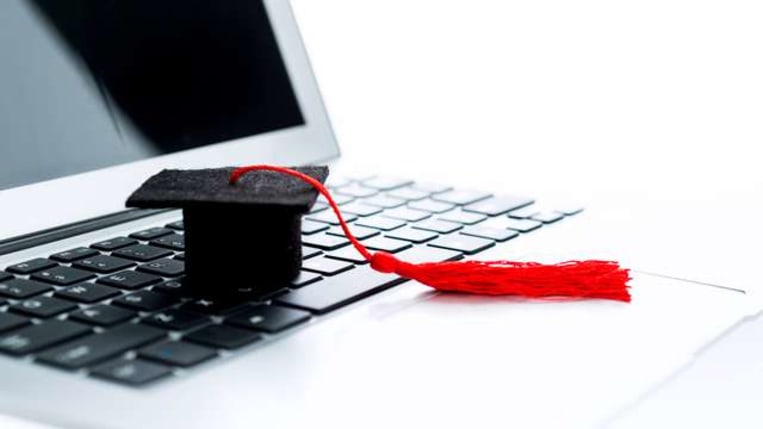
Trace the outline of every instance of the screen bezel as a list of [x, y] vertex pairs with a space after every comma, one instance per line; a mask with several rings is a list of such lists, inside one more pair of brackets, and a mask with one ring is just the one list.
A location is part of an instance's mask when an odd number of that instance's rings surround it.
[[125, 198], [143, 181], [163, 168], [199, 168], [258, 163], [271, 163], [283, 165], [299, 165], [330, 161], [339, 157], [339, 149], [305, 50], [290, 3], [286, 0], [263, 0], [293, 87], [306, 124], [262, 134], [223, 142], [174, 153], [0, 191], [0, 205], [2, 212], [0, 226], [0, 240], [35, 231], [123, 210]]

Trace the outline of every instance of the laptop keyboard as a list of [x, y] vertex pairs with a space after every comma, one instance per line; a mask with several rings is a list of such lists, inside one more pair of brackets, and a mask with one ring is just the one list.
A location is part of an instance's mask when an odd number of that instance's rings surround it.
[[[303, 222], [303, 269], [298, 278], [270, 296], [243, 296], [233, 302], [194, 298], [184, 289], [184, 241], [182, 220], [41, 257], [5, 267], [0, 272], [0, 353], [122, 384], [137, 386], [182, 373], [179, 369], [193, 368], [252, 344], [272, 340], [328, 313], [401, 283], [405, 280], [373, 271], [344, 236], [326, 202], [319, 200]], [[363, 180], [330, 180], [329, 185], [354, 234], [370, 249], [391, 252], [410, 262], [457, 260], [578, 213], [580, 208], [541, 209], [531, 199], [466, 190], [396, 178], [374, 177]]]

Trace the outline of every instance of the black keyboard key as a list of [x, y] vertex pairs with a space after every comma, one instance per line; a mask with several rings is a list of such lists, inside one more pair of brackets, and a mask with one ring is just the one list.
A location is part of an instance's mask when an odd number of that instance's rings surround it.
[[405, 207], [399, 207], [401, 208], [392, 209], [385, 211], [383, 215], [385, 217], [402, 220], [409, 222], [417, 222], [428, 218], [432, 215], [430, 213], [422, 211], [410, 209]]
[[30, 279], [37, 280], [60, 286], [65, 286], [84, 281], [96, 276], [90, 272], [63, 266], [58, 266], [51, 268], [42, 270], [35, 273], [30, 276]]
[[168, 228], [176, 230], [180, 230], [180, 231], [184, 230], [184, 222], [181, 220], [174, 222], [164, 225]]
[[144, 348], [139, 351], [138, 355], [143, 358], [152, 360], [174, 366], [189, 367], [213, 358], [217, 356], [217, 352], [213, 349], [203, 346], [186, 342], [178, 341], [168, 341], [149, 346]]
[[30, 324], [29, 319], [13, 314], [0, 312], [0, 332], [3, 332], [22, 327]]
[[133, 386], [143, 385], [169, 375], [172, 374], [171, 368], [160, 364], [136, 359], [121, 359], [116, 361], [107, 363], [96, 368], [89, 372], [92, 376]]
[[[370, 228], [360, 226], [356, 225], [349, 225], [350, 232], [359, 240], [363, 240], [381, 234], [378, 230]], [[344, 232], [340, 226], [333, 226], [327, 233], [334, 236], [345, 237]]]
[[367, 263], [366, 259], [352, 246], [347, 246], [347, 247], [330, 252], [325, 255], [330, 258], [335, 259], [351, 262], [358, 264], [363, 264]]
[[477, 213], [489, 216], [494, 216], [501, 215], [513, 210], [532, 204], [534, 201], [531, 199], [523, 197], [507, 196], [499, 196], [468, 205], [464, 209], [465, 211], [470, 212]]
[[396, 253], [411, 247], [411, 245], [409, 242], [385, 237], [375, 237], [364, 241], [364, 244], [368, 249], [380, 251], [384, 251], [390, 253]]
[[95, 364], [130, 350], [164, 338], [166, 335], [165, 331], [151, 327], [137, 324], [126, 324], [99, 334], [88, 336], [44, 352], [38, 355], [37, 359], [44, 363], [67, 369], [76, 369]]
[[429, 219], [422, 222], [420, 222], [412, 226], [414, 229], [418, 229], [428, 231], [436, 232], [442, 234], [447, 234], [458, 230], [462, 228], [462, 225], [455, 223], [442, 221], [433, 219]]
[[406, 227], [389, 232], [385, 234], [385, 236], [399, 240], [403, 240], [415, 243], [423, 243], [430, 240], [436, 238], [439, 234], [421, 229], [417, 229]]
[[388, 218], [377, 215], [369, 217], [360, 219], [354, 224], [361, 226], [377, 229], [385, 231], [389, 231], [405, 226], [405, 222], [400, 220]]
[[56, 298], [41, 296], [40, 297], [32, 298], [20, 302], [9, 307], [10, 311], [38, 318], [48, 318], [78, 308], [76, 304]]
[[347, 204], [341, 207], [341, 211], [343, 214], [347, 213], [353, 215], [364, 217], [373, 215], [381, 212], [383, 208], [361, 203], [363, 202], [352, 202], [354, 203]]
[[55, 294], [56, 297], [62, 298], [82, 303], [92, 303], [121, 294], [119, 290], [111, 287], [89, 283], [82, 283], [57, 291]]
[[312, 221], [305, 219], [302, 223], [301, 228], [301, 232], [306, 235], [314, 234], [323, 231], [327, 230], [331, 227], [325, 223]]
[[334, 250], [345, 246], [349, 244], [349, 240], [343, 237], [336, 236], [325, 234], [315, 234], [317, 235], [308, 236], [303, 238], [303, 244], [323, 250]]
[[184, 284], [184, 278], [168, 280], [159, 284], [155, 286], [151, 289], [152, 291], [170, 294], [183, 297], [192, 295], [192, 291]]
[[132, 311], [104, 304], [89, 307], [70, 314], [68, 319], [92, 325], [101, 326], [109, 326], [128, 321], [137, 315]]
[[54, 260], [59, 262], [70, 263], [77, 260], [87, 257], [93, 256], [98, 254], [98, 251], [90, 248], [82, 247], [76, 248], [54, 254], [49, 257]]
[[123, 289], [132, 290], [141, 288], [162, 281], [162, 278], [158, 276], [135, 271], [123, 271], [121, 272], [102, 277], [98, 279], [98, 283], [116, 287]]
[[302, 287], [320, 280], [322, 278], [319, 274], [303, 271], [301, 271], [299, 275], [296, 279], [292, 280], [291, 287], [296, 288]]
[[12, 279], [0, 282], [0, 296], [2, 296], [13, 299], [23, 299], [46, 292], [52, 289], [52, 287], [46, 284], [30, 280], [22, 279]]
[[135, 262], [125, 259], [112, 256], [102, 255], [99, 255], [87, 258], [74, 262], [72, 266], [75, 267], [103, 274], [112, 273], [135, 265]]
[[184, 340], [203, 345], [215, 348], [226, 349], [235, 349], [262, 339], [262, 337], [259, 333], [233, 327], [221, 325], [210, 325], [186, 335], [183, 338]]
[[467, 205], [489, 198], [492, 194], [480, 191], [464, 190], [452, 190], [434, 195], [432, 198], [437, 201], [459, 205]]
[[265, 305], [259, 305], [248, 308], [230, 319], [226, 320], [226, 323], [245, 328], [270, 333], [275, 333], [308, 321], [311, 317], [309, 313], [305, 311], [284, 307]]
[[495, 245], [493, 241], [480, 238], [461, 235], [451, 235], [449, 236], [443, 236], [433, 241], [428, 243], [428, 246], [452, 250], [470, 254], [474, 254], [493, 246]]
[[0, 271], [0, 281], [5, 281], [14, 278], [14, 276], [10, 274], [3, 271]]
[[[327, 210], [316, 214], [311, 214], [306, 220], [314, 221], [321, 223], [326, 223], [332, 225], [339, 225], [339, 221], [335, 213], [331, 210]], [[343, 213], [343, 217], [346, 222], [351, 222], [357, 219], [357, 216], [347, 213]]]
[[171, 309], [152, 314], [142, 320], [144, 323], [167, 330], [180, 331], [185, 331], [212, 322], [209, 318], [200, 314], [176, 309]]
[[174, 233], [172, 229], [161, 227], [152, 228], [136, 232], [129, 235], [132, 238], [140, 240], [152, 240], [159, 237]]
[[201, 298], [183, 304], [180, 308], [189, 311], [209, 315], [220, 315], [231, 314], [242, 308], [245, 304], [239, 300]]
[[455, 208], [455, 205], [448, 203], [440, 202], [429, 199], [418, 201], [409, 203], [408, 206], [410, 209], [423, 211], [436, 214], [443, 213], [447, 212]]
[[89, 327], [76, 323], [68, 321], [56, 320], [46, 322], [25, 327], [18, 330], [8, 332], [0, 336], [0, 352], [18, 356], [34, 352], [89, 333], [92, 331]]
[[137, 269], [141, 271], [165, 277], [176, 277], [184, 274], [185, 266], [184, 262], [182, 261], [170, 259], [161, 259], [155, 261], [142, 264]]
[[159, 293], [151, 291], [141, 291], [123, 296], [113, 300], [111, 304], [115, 305], [133, 310], [147, 312], [159, 310], [173, 305], [177, 303], [178, 299], [171, 295]]
[[534, 220], [526, 219], [505, 219], [503, 224], [506, 228], [517, 231], [522, 232], [529, 232], [539, 228], [543, 225], [542, 223]]
[[7, 267], [6, 270], [13, 273], [25, 275], [26, 274], [30, 274], [36, 271], [56, 266], [57, 264], [49, 259], [41, 258], [37, 258], [32, 260], [27, 261], [13, 265]]
[[378, 195], [371, 198], [362, 199], [362, 203], [386, 209], [390, 209], [400, 207], [406, 204], [407, 201], [399, 198], [396, 198], [383, 195]]
[[400, 188], [412, 184], [412, 180], [401, 178], [389, 177], [378, 176], [365, 180], [362, 183], [363, 186], [368, 187], [379, 190], [385, 191]]
[[318, 258], [314, 258], [303, 262], [302, 267], [303, 270], [310, 271], [325, 275], [334, 275], [353, 268], [354, 264], [325, 257], [320, 257]]
[[399, 277], [374, 271], [368, 265], [358, 267], [338, 276], [325, 278], [319, 282], [294, 290], [287, 294], [275, 298], [276, 302], [287, 306], [299, 308], [316, 313], [323, 314], [371, 295], [401, 282]]
[[321, 251], [317, 249], [304, 246], [302, 246], [302, 258], [305, 259], [320, 255], [322, 253]]
[[122, 248], [112, 253], [113, 255], [132, 260], [143, 262], [149, 261], [174, 254], [169, 250], [149, 245], [137, 244], [128, 247]]
[[467, 212], [460, 210], [454, 210], [441, 215], [439, 220], [457, 223], [465, 225], [473, 225], [483, 221], [488, 217], [482, 214], [476, 213]]
[[171, 234], [152, 240], [150, 244], [157, 246], [174, 250], [179, 251], [185, 250], [185, 240], [183, 235], [177, 234]]
[[138, 243], [138, 241], [134, 239], [126, 237], [117, 237], [110, 239], [106, 240], [92, 244], [91, 247], [100, 250], [107, 251], [111, 251], [128, 246]]
[[537, 221], [547, 224], [553, 223], [563, 219], [564, 215], [562, 213], [554, 212], [541, 212], [534, 215], [531, 219]]
[[460, 233], [465, 235], [488, 239], [502, 242], [520, 235], [517, 231], [488, 227], [474, 226], [463, 229]]

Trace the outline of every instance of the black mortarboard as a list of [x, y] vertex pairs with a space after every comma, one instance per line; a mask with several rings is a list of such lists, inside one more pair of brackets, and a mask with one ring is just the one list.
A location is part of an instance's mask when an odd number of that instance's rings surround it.
[[[127, 207], [156, 208], [182, 208], [185, 228], [186, 264], [186, 284], [200, 295], [226, 295], [242, 290], [266, 293], [284, 286], [297, 276], [301, 267], [301, 216], [309, 211], [317, 198], [317, 191], [301, 180], [276, 172], [255, 171], [245, 174], [234, 184], [228, 183], [233, 168], [193, 170], [164, 170], [150, 178], [127, 199]], [[294, 168], [324, 183], [328, 174], [328, 167]]]

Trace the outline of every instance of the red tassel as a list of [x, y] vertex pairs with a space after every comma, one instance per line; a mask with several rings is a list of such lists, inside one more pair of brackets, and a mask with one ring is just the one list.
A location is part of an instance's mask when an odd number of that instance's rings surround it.
[[264, 165], [255, 165], [234, 169], [229, 181], [232, 185], [244, 174], [250, 171], [265, 170], [287, 174], [305, 181], [315, 188], [326, 198], [337, 217], [346, 236], [377, 272], [393, 273], [443, 291], [488, 295], [513, 295], [532, 298], [559, 297], [580, 298], [597, 298], [630, 302], [631, 298], [628, 290], [629, 270], [622, 268], [616, 262], [595, 260], [562, 262], [557, 264], [543, 264], [532, 262], [494, 261], [471, 261], [435, 262], [414, 264], [403, 261], [391, 254], [384, 252], [371, 253], [352, 235], [335, 202], [323, 184], [309, 176], [288, 168]]

